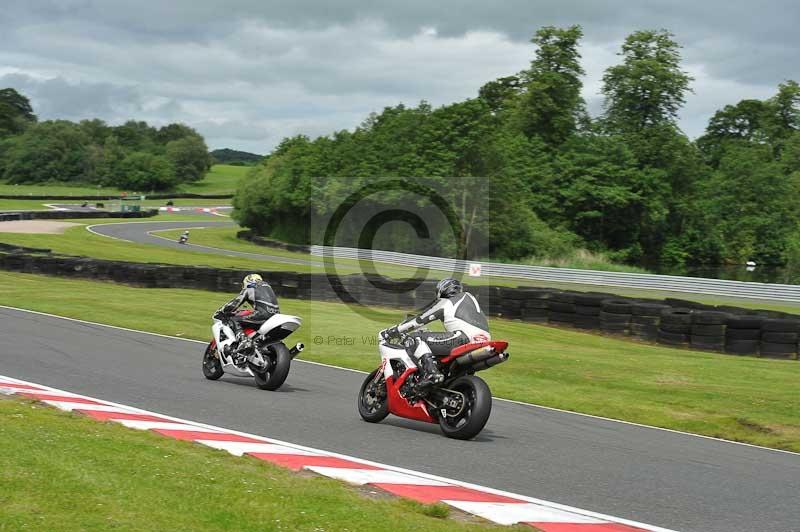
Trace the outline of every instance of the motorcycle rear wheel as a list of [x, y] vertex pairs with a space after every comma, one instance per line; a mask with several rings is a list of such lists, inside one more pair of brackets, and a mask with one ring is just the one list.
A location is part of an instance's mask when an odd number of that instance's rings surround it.
[[273, 391], [279, 388], [285, 381], [288, 375], [292, 358], [288, 348], [281, 342], [279, 342], [270, 346], [270, 353], [267, 355], [272, 361], [271, 369], [265, 372], [257, 372], [252, 366], [255, 383], [259, 389]]
[[383, 396], [382, 400], [373, 394], [368, 395], [367, 390], [380, 369], [376, 369], [367, 376], [360, 389], [357, 401], [357, 405], [360, 416], [366, 421], [372, 423], [376, 423], [381, 421], [388, 416], [389, 412], [388, 399], [386, 392], [386, 384], [385, 379], [381, 376], [380, 381], [374, 385], [383, 388]]
[[220, 360], [216, 355], [216, 345], [212, 341], [206, 349], [203, 358], [202, 368], [205, 378], [212, 380], [218, 380], [224, 373]]
[[449, 389], [462, 393], [466, 400], [463, 411], [457, 417], [439, 417], [440, 427], [445, 436], [456, 439], [465, 440], [471, 439], [481, 432], [488, 420], [492, 409], [492, 399], [491, 392], [487, 384], [479, 377], [472, 375], [466, 375], [458, 378], [446, 386]]

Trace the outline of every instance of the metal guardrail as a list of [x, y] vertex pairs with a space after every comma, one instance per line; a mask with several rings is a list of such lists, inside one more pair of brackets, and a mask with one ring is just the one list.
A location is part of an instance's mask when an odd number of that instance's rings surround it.
[[486, 262], [473, 262], [437, 257], [378, 250], [365, 250], [353, 248], [318, 246], [310, 246], [310, 254], [316, 256], [347, 259], [368, 260], [405, 266], [462, 273], [468, 273], [471, 265], [481, 264], [481, 275], [554, 282], [665, 291], [791, 302], [800, 303], [800, 285], [793, 285], [737, 281], [663, 275], [598, 271]]

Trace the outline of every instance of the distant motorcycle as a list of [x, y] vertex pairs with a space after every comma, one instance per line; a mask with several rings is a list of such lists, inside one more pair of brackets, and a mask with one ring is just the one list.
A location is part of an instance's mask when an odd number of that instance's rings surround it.
[[373, 423], [381, 422], [389, 413], [405, 418], [439, 424], [444, 435], [451, 438], [465, 440], [475, 437], [484, 427], [491, 413], [492, 403], [491, 391], [486, 383], [474, 373], [504, 362], [510, 357], [506, 351], [508, 343], [504, 341], [475, 342], [456, 347], [447, 355], [438, 359], [437, 363], [445, 378], [442, 383], [423, 390], [418, 387], [419, 375], [417, 366], [402, 344], [406, 336], [401, 334], [399, 343], [391, 343], [379, 334], [379, 351], [382, 358], [381, 365], [366, 377], [359, 392], [357, 404], [359, 413], [364, 420]]
[[187, 244], [188, 242], [189, 237], [189, 233], [190, 232], [186, 231], [179, 237], [178, 243], [181, 244]]
[[[212, 332], [213, 338], [208, 345], [204, 354], [202, 367], [204, 376], [210, 380], [217, 380], [225, 373], [246, 377], [253, 377], [257, 386], [265, 390], [276, 390], [284, 383], [288, 375], [292, 359], [303, 350], [304, 346], [301, 342], [290, 349], [282, 341], [300, 327], [302, 321], [299, 317], [277, 313], [271, 316], [257, 329], [245, 326], [242, 330], [251, 341], [247, 352], [240, 352], [241, 347], [236, 345], [236, 336], [228, 321], [230, 316], [219, 309], [213, 316]], [[241, 310], [235, 315], [243, 317], [251, 314], [252, 310]]]

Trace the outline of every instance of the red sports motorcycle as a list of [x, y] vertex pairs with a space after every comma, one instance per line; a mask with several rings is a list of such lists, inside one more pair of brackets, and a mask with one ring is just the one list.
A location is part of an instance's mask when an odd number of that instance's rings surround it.
[[492, 401], [491, 391], [485, 381], [474, 375], [478, 371], [484, 370], [508, 360], [510, 354], [506, 352], [509, 343], [502, 341], [475, 342], [456, 347], [447, 355], [436, 360], [445, 378], [442, 383], [423, 390], [418, 385], [420, 375], [416, 364], [402, 344], [391, 343], [379, 336], [379, 349], [382, 360], [380, 367], [369, 374], [362, 384], [358, 397], [357, 404], [359, 413], [364, 420], [373, 423], [381, 422], [389, 413], [405, 418], [439, 424], [442, 431], [447, 437], [465, 440], [475, 437], [484, 427], [491, 413]]

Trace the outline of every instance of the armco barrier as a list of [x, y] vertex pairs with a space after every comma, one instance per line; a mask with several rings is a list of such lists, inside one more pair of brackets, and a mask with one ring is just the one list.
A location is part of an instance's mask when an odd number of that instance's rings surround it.
[[159, 213], [157, 209], [149, 209], [144, 211], [130, 212], [90, 211], [60, 211], [56, 210], [46, 211], [32, 211], [10, 212], [0, 213], [0, 222], [5, 221], [67, 219], [89, 219], [108, 218], [121, 219], [146, 218], [155, 216]]
[[[800, 340], [800, 316], [774, 311], [764, 311], [730, 307], [715, 310], [707, 306], [702, 309], [683, 308], [680, 300], [640, 300], [598, 293], [589, 293], [527, 287], [467, 286], [478, 299], [485, 312], [490, 316], [600, 331], [617, 336], [633, 336], [643, 340], [713, 351], [797, 359]], [[253, 271], [101, 260], [82, 257], [55, 255], [44, 250], [0, 246], [0, 270], [112, 281], [146, 287], [199, 289], [232, 293], [239, 290], [241, 279]], [[348, 302], [398, 308], [407, 312], [429, 303], [434, 293], [433, 282], [412, 280], [397, 284], [391, 293], [380, 287], [380, 279], [365, 278], [359, 274], [330, 278], [325, 274], [260, 271], [279, 297], [328, 301], [342, 301], [342, 293], [347, 294]]]
[[[483, 275], [530, 280], [646, 290], [653, 290], [792, 302], [800, 302], [800, 285], [774, 284], [649, 274], [610, 272], [486, 262], [480, 262]], [[417, 255], [378, 250], [363, 250], [354, 248], [315, 246], [310, 247], [311, 255], [351, 259], [366, 259], [411, 267], [453, 272], [467, 273], [471, 264], [478, 263], [447, 258]]]

